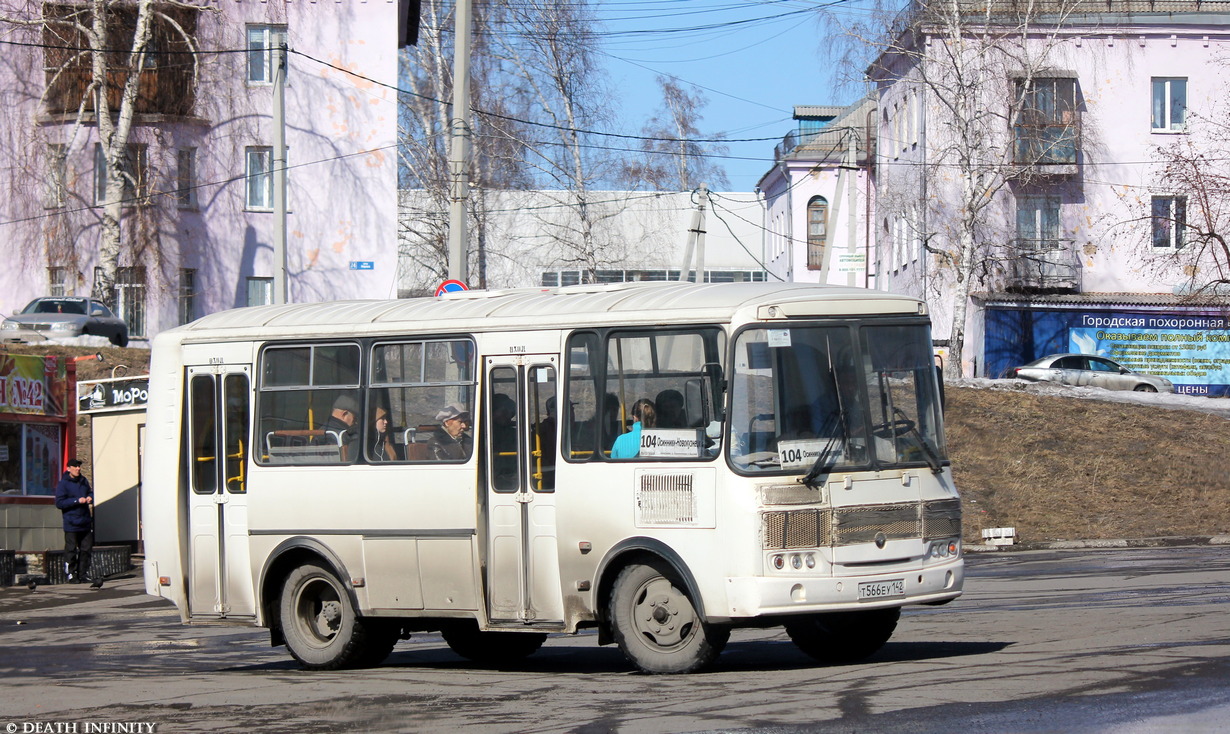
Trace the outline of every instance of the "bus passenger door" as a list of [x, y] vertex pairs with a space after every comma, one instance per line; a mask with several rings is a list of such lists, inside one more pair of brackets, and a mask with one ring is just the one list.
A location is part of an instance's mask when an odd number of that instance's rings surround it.
[[487, 568], [488, 610], [491, 621], [499, 623], [562, 623], [563, 613], [559, 569], [554, 490], [554, 470], [558, 450], [556, 401], [558, 356], [529, 355], [486, 358], [484, 425], [487, 498]]
[[249, 560], [247, 499], [246, 494], [249, 424], [250, 368], [247, 364], [222, 367], [188, 367], [188, 437], [187, 458], [189, 543], [189, 613], [194, 618], [255, 617], [255, 601]]

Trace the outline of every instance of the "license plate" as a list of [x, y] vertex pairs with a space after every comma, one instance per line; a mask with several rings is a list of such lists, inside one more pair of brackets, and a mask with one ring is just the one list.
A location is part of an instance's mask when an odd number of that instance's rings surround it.
[[875, 599], [901, 596], [905, 596], [905, 590], [904, 579], [894, 579], [885, 581], [861, 583], [858, 586], [858, 599]]

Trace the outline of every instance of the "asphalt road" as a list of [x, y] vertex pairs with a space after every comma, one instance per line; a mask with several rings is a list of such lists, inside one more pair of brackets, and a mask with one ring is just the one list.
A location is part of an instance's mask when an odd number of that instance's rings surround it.
[[400, 644], [386, 663], [377, 669], [328, 673], [301, 672], [282, 648], [269, 648], [265, 631], [224, 627], [184, 627], [167, 603], [143, 595], [136, 576], [111, 582], [101, 592], [73, 586], [0, 589], [0, 732], [358, 732], [459, 730], [470, 732], [677, 732], [710, 731], [803, 732], [1224, 732], [1230, 710], [1230, 547], [1008, 552], [971, 556], [965, 596], [945, 607], [908, 608], [892, 641], [866, 663], [821, 667], [796, 650], [779, 629], [736, 631], [714, 670], [698, 675], [665, 677], [637, 674], [614, 647], [598, 647], [594, 634], [553, 637], [541, 651], [516, 669], [477, 668], [452, 654], [437, 635], [420, 635]]

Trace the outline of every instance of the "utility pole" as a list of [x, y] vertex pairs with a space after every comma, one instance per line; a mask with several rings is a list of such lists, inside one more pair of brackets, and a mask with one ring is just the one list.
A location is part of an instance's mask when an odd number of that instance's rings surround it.
[[452, 117], [450, 122], [451, 134], [450, 150], [451, 194], [448, 252], [448, 277], [468, 284], [468, 265], [466, 247], [468, 239], [467, 226], [467, 203], [469, 194], [468, 167], [470, 152], [469, 94], [470, 82], [471, 0], [457, 0], [455, 12], [455, 34]]
[[697, 209], [693, 214], [684, 260], [680, 275], [679, 282], [687, 282], [690, 278], [690, 273], [694, 250], [696, 255], [696, 283], [704, 283], [705, 237], [705, 211], [709, 203], [709, 191], [706, 184], [702, 183], [697, 190], [698, 197], [697, 204]]
[[274, 286], [273, 303], [278, 304], [288, 303], [287, 248], [287, 212], [285, 118], [285, 93], [287, 62], [286, 38], [282, 37], [274, 49], [273, 78], [273, 147], [271, 155], [271, 164], [273, 184], [273, 206], [275, 215], [274, 230]]

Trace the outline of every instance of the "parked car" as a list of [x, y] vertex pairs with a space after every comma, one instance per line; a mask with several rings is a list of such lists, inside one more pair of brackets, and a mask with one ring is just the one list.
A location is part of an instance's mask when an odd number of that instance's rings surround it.
[[1162, 377], [1136, 372], [1112, 360], [1103, 357], [1081, 354], [1056, 354], [1047, 356], [1024, 365], [1010, 369], [1007, 376], [1032, 381], [1044, 381], [1077, 386], [1090, 386], [1113, 390], [1131, 390], [1143, 392], [1174, 392], [1174, 386], [1172, 382]]
[[87, 297], [62, 296], [38, 298], [32, 301], [19, 313], [4, 319], [1, 329], [6, 332], [32, 331], [49, 338], [64, 338], [93, 335], [106, 337], [115, 345], [121, 347], [127, 346], [129, 338], [128, 325], [102, 303]]

